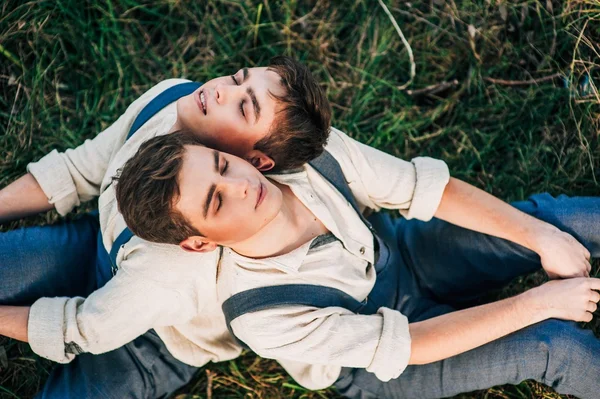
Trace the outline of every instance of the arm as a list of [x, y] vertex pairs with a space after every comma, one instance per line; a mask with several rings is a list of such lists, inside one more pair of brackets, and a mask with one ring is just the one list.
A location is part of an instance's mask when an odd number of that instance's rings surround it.
[[435, 213], [435, 217], [465, 228], [512, 241], [531, 250], [535, 250], [533, 236], [534, 232], [551, 226], [547, 223], [521, 212], [503, 201], [465, 182], [451, 177], [444, 191], [438, 208]]
[[531, 325], [550, 318], [590, 322], [600, 296], [595, 290], [600, 289], [600, 280], [592, 278], [577, 278], [566, 280], [555, 280], [542, 285], [517, 296], [488, 304], [446, 314], [409, 325], [412, 342], [409, 364], [425, 364], [445, 359], [475, 348]]
[[0, 192], [0, 223], [6, 222], [53, 209], [53, 205], [48, 202], [48, 199], [38, 183], [31, 174], [26, 174], [4, 188]]
[[199, 279], [210, 281], [198, 267], [211, 265], [203, 263], [208, 260], [216, 262], [213, 257], [186, 253], [177, 247], [164, 245], [161, 252], [152, 249], [162, 246], [146, 245], [138, 239], [126, 245], [125, 253], [118, 272], [106, 285], [90, 294], [87, 298], [75, 297], [41, 298], [31, 306], [27, 323], [27, 339], [33, 351], [43, 357], [61, 363], [68, 363], [79, 353], [104, 353], [122, 346], [152, 328], [182, 324], [188, 321], [201, 311], [202, 301], [197, 298], [202, 294], [198, 285]]
[[590, 255], [589, 251], [569, 234], [562, 232], [556, 227], [522, 212], [499, 199], [469, 184], [457, 179], [451, 178], [445, 189], [435, 216], [450, 223], [469, 229], [512, 241], [539, 254], [544, 268], [552, 278], [558, 276], [565, 277], [588, 276], [591, 269], [589, 261]]
[[30, 307], [12, 306], [0, 306], [0, 336], [4, 336], [25, 342], [28, 342], [27, 335], [27, 323], [29, 315]]
[[52, 151], [37, 162], [31, 163], [27, 166], [27, 170], [36, 180], [49, 201], [61, 215], [65, 215], [82, 202], [88, 201], [99, 195], [102, 183], [107, 174], [111, 172], [108, 169], [114, 157], [124, 144], [130, 127], [140, 111], [157, 95], [165, 89], [183, 80], [177, 79], [171, 79], [162, 82], [153, 87], [132, 103], [123, 114], [111, 125], [92, 139], [87, 139], [84, 143], [73, 149], [68, 149], [64, 152]]
[[341, 308], [329, 308], [319, 309], [298, 306], [264, 310], [243, 315], [232, 321], [231, 326], [236, 336], [250, 346], [255, 352], [263, 357], [319, 365], [365, 368], [384, 382], [398, 377], [409, 364], [425, 364], [445, 359], [478, 347], [538, 322], [551, 318], [578, 321], [590, 321], [600, 299], [600, 280], [591, 278], [576, 278], [551, 281], [515, 297], [476, 307], [450, 313], [423, 321], [409, 324], [407, 319], [398, 311], [381, 307], [376, 315], [358, 315]]
[[354, 195], [361, 204], [376, 211], [381, 208], [396, 209], [405, 217], [428, 221], [434, 216], [459, 226], [515, 242], [538, 253], [544, 268], [551, 278], [588, 276], [591, 268], [588, 260], [590, 253], [570, 235], [547, 223], [527, 215], [487, 193], [459, 180], [450, 178], [447, 166], [441, 161], [428, 158], [415, 158], [410, 163], [356, 141], [332, 128], [328, 149], [340, 163]]

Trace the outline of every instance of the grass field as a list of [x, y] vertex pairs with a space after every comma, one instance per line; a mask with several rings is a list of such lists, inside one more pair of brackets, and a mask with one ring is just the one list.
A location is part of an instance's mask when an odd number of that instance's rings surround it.
[[[411, 79], [411, 56], [379, 1], [210, 1], [156, 0], [152, 1], [56, 0], [27, 1], [4, 0], [0, 6], [0, 188], [24, 173], [26, 164], [52, 150], [76, 146], [111, 124], [137, 96], [164, 78], [183, 77], [202, 81], [237, 70], [241, 66], [263, 65], [274, 54], [288, 54], [303, 60], [320, 80], [334, 108], [334, 125], [359, 140], [403, 158], [426, 154], [447, 161], [452, 174], [507, 200], [521, 199], [534, 192], [598, 195], [600, 108], [600, 3], [596, 0], [561, 1], [435, 0], [409, 2], [384, 0], [411, 47], [416, 75]], [[247, 354], [233, 362], [207, 365], [192, 383], [180, 391], [181, 398], [337, 398], [334, 391], [309, 392], [296, 385], [275, 363]], [[8, 367], [2, 367], [0, 348], [0, 398], [30, 398], [43, 384], [51, 364], [36, 357], [27, 346], [0, 338], [8, 359]], [[464, 398], [560, 398], [536, 382], [519, 384], [458, 396]], [[56, 214], [50, 214], [3, 225], [2, 229], [56, 221]], [[539, 275], [515, 282], [505, 294], [521, 290], [541, 281]], [[591, 328], [600, 330], [594, 321]]]

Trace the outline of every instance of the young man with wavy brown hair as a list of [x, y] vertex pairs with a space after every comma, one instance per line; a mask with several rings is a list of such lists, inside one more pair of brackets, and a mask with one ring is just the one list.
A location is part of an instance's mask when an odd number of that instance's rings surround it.
[[[600, 279], [590, 277], [590, 256], [600, 257], [600, 197], [553, 197], [545, 192], [511, 205], [451, 176], [445, 162], [422, 156], [408, 162], [361, 144], [333, 128], [323, 155], [293, 172], [263, 175], [241, 158], [200, 145], [195, 137], [183, 132], [150, 140], [125, 164], [117, 184], [117, 197], [125, 219], [136, 233], [151, 241], [176, 243], [189, 252], [218, 253], [221, 260], [217, 278], [217, 292], [231, 333], [262, 357], [276, 359], [303, 387], [319, 389], [334, 385], [346, 397], [360, 399], [432, 399], [532, 379], [551, 386], [559, 392], [594, 399], [600, 389], [600, 339], [572, 322], [591, 322], [600, 297]], [[510, 298], [489, 302], [486, 296], [519, 276], [542, 268], [553, 280]], [[145, 217], [135, 212], [137, 196], [148, 195]], [[392, 219], [382, 208], [397, 210], [404, 218]], [[152, 215], [168, 223], [154, 226]], [[179, 215], [170, 224], [169, 215]]]

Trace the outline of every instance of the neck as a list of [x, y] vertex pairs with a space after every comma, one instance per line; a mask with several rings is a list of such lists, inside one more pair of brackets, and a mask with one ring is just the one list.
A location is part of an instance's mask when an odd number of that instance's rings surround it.
[[304, 206], [297, 198], [288, 186], [283, 185], [273, 182], [282, 192], [282, 204], [279, 212], [276, 217], [257, 233], [248, 239], [230, 246], [234, 251], [242, 255], [253, 258], [271, 257], [286, 253], [296, 248], [304, 243], [297, 244], [302, 235], [304, 218], [300, 208]]
[[178, 118], [177, 118], [174, 124], [168, 132], [168, 133], [172, 133], [176, 131], [181, 130], [183, 127], [180, 122]]

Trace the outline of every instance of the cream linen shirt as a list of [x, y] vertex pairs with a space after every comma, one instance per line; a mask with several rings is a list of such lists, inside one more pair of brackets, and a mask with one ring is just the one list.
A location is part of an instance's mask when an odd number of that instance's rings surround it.
[[[118, 348], [153, 328], [173, 355], [181, 361], [194, 366], [201, 366], [210, 361], [222, 361], [237, 357], [241, 351], [228, 332], [216, 293], [217, 251], [207, 254], [187, 253], [175, 245], [151, 243], [135, 237], [118, 251], [118, 272], [106, 285], [85, 298], [77, 297], [40, 298], [31, 308], [28, 325], [28, 337], [32, 349], [41, 356], [60, 363], [68, 363], [80, 352], [101, 353]], [[112, 243], [126, 226], [118, 210], [111, 179], [122, 166], [137, 150], [141, 143], [155, 136], [167, 133], [176, 121], [176, 104], [172, 103], [160, 111], [146, 123], [125, 143], [126, 136], [138, 113], [157, 95], [169, 87], [188, 80], [170, 79], [156, 85], [134, 102], [117, 121], [93, 139], [85, 141], [81, 146], [61, 153], [53, 151], [37, 162], [28, 165], [28, 170], [38, 182], [50, 201], [61, 215], [65, 215], [82, 202], [99, 196], [100, 225], [105, 249], [110, 250]]]
[[[340, 307], [318, 308], [307, 306], [286, 306], [245, 314], [232, 321], [231, 326], [236, 335], [261, 356], [278, 360], [299, 383], [310, 389], [319, 389], [331, 385], [338, 377], [342, 366], [368, 369], [383, 381], [398, 377], [407, 366], [410, 355], [410, 338], [407, 319], [400, 312], [382, 307], [375, 315], [358, 315]], [[308, 164], [301, 171], [290, 174], [270, 175], [273, 180], [289, 186], [300, 201], [317, 216], [337, 239], [324, 245], [310, 248], [312, 241], [284, 255], [262, 259], [249, 259], [229, 249], [224, 250], [217, 282], [218, 293], [220, 302], [241, 291], [265, 286], [289, 284], [314, 284], [332, 287], [344, 291], [359, 301], [365, 300], [375, 283], [376, 273], [372, 264], [374, 257], [373, 236], [349, 203], [334, 187]], [[443, 161], [422, 157], [407, 162], [357, 142], [336, 129], [332, 129], [327, 149], [339, 163], [351, 190], [362, 210], [398, 209], [404, 217], [430, 220], [436, 211], [449, 178], [448, 168]]]

